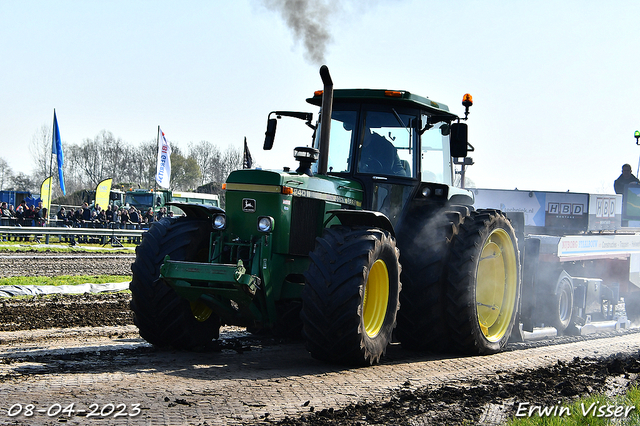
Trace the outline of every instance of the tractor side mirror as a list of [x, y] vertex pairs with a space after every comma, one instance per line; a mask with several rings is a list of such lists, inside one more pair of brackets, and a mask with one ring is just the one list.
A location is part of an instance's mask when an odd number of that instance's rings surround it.
[[263, 147], [264, 150], [271, 150], [274, 142], [276, 132], [277, 122], [277, 118], [268, 119], [267, 129], [265, 133], [265, 139]]
[[452, 157], [467, 157], [468, 151], [468, 128], [466, 123], [452, 123], [450, 129], [450, 152]]

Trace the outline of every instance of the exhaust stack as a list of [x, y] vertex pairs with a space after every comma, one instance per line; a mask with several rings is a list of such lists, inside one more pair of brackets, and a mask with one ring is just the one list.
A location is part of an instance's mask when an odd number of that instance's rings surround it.
[[318, 165], [318, 174], [327, 175], [330, 132], [332, 111], [333, 95], [333, 83], [327, 65], [322, 65], [320, 69], [320, 75], [323, 81], [322, 112], [322, 118], [320, 130], [319, 156]]

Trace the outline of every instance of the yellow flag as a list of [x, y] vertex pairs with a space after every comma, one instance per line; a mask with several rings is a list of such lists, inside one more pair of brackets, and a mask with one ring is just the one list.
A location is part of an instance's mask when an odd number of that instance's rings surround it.
[[98, 184], [96, 188], [95, 201], [95, 206], [99, 205], [104, 211], [109, 205], [109, 197], [112, 183], [112, 179], [110, 178], [102, 181]]
[[50, 176], [43, 181], [41, 185], [40, 196], [41, 201], [42, 199], [42, 207], [47, 209], [48, 216], [50, 212], [51, 196], [51, 189], [52, 177]]

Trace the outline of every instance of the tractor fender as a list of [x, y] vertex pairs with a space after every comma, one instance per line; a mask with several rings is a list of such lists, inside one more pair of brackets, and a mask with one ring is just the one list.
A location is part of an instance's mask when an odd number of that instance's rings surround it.
[[209, 205], [193, 203], [171, 202], [167, 202], [166, 205], [176, 206], [185, 212], [186, 216], [198, 219], [206, 219], [217, 213], [225, 213], [225, 211], [218, 207]]
[[374, 211], [362, 210], [336, 209], [338, 210], [331, 210], [327, 212], [338, 218], [342, 225], [354, 227], [355, 226], [370, 226], [388, 231], [395, 238], [395, 231], [388, 217], [382, 213]]

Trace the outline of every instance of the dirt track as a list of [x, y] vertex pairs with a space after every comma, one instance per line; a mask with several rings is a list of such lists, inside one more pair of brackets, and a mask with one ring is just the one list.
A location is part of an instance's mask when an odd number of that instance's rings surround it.
[[131, 275], [130, 265], [135, 259], [134, 251], [109, 254], [74, 253], [67, 254], [34, 252], [6, 253], [0, 253], [0, 278], [19, 276], [48, 276], [71, 275]]
[[[128, 310], [129, 294], [88, 296], [64, 296], [3, 301], [0, 313], [0, 348], [0, 424], [91, 424], [108, 420], [109, 424], [221, 425], [226, 424], [399, 424], [416, 425], [439, 424], [500, 424], [521, 403], [554, 405], [559, 400], [597, 391], [620, 392], [636, 382], [640, 371], [640, 334], [615, 332], [598, 339], [574, 338], [561, 340], [551, 346], [513, 344], [508, 352], [486, 357], [457, 357], [409, 352], [396, 345], [392, 346], [381, 364], [370, 368], [349, 369], [323, 364], [311, 358], [301, 342], [276, 340], [269, 337], [257, 337], [238, 329], [225, 327], [217, 344], [205, 352], [191, 353], [157, 350], [139, 338]], [[69, 410], [52, 415], [74, 403], [72, 416]], [[91, 259], [77, 259], [78, 264], [91, 263]], [[45, 329], [54, 325], [62, 328]]]

